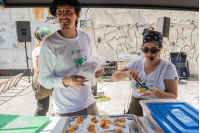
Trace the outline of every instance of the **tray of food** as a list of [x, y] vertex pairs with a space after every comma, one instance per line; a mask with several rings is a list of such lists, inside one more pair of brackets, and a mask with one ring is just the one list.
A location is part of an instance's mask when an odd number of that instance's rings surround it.
[[124, 115], [102, 115], [94, 116], [96, 115], [80, 116], [73, 116], [68, 118], [65, 125], [63, 129], [63, 133], [146, 133], [145, 130], [145, 129], [138, 120], [136, 115], [126, 114], [122, 114]]

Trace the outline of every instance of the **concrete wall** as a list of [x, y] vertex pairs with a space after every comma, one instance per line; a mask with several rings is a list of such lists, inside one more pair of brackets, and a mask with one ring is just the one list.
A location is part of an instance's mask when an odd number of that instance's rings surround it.
[[[198, 74], [199, 72], [199, 12], [170, 11], [154, 10], [125, 9], [104, 9], [92, 8], [86, 10], [86, 8], [82, 14], [81, 19], [85, 19], [85, 18], [93, 20], [93, 28], [80, 28], [89, 34], [91, 38], [93, 46], [94, 55], [100, 57], [103, 63], [108, 60], [117, 60], [117, 53], [141, 52], [139, 49], [142, 43], [142, 36], [141, 34], [144, 28], [148, 27], [150, 25], [156, 27], [157, 18], [160, 17], [166, 16], [171, 18], [170, 34], [169, 38], [164, 38], [164, 47], [162, 52], [161, 57], [169, 61], [169, 53], [173, 51], [181, 52], [187, 52], [190, 66], [191, 73]], [[33, 46], [37, 43], [33, 36], [33, 32], [35, 28], [41, 25], [50, 28], [54, 32], [60, 28], [55, 19], [55, 18], [50, 15], [47, 8], [24, 8], [18, 9], [14, 8], [8, 9], [4, 9], [0, 7], [0, 75], [7, 75], [6, 71], [22, 70], [26, 69], [26, 61], [24, 47], [24, 43], [18, 43], [16, 37], [16, 32], [15, 21], [31, 21], [32, 42], [27, 43], [28, 55], [31, 59], [31, 53]], [[30, 67], [33, 68], [32, 61], [33, 60], [29, 60]]]
[[[103, 61], [110, 60], [117, 60], [117, 53], [123, 53], [136, 52], [141, 53], [140, 49], [142, 42], [142, 34], [143, 29], [151, 25], [156, 28], [157, 24], [157, 18], [166, 16], [171, 18], [171, 24], [169, 38], [164, 38], [163, 49], [161, 55], [161, 57], [169, 61], [170, 61], [170, 52], [187, 52], [188, 56], [189, 64], [191, 73], [195, 74], [199, 74], [199, 12], [172, 11], [160, 10], [152, 10], [130, 9], [97, 9], [93, 8], [88, 10], [87, 18], [93, 20], [93, 29], [88, 29], [89, 33], [92, 38], [94, 46], [95, 55], [99, 56]], [[128, 62], [123, 62], [124, 66]]]
[[[27, 42], [27, 49], [28, 57], [32, 59], [31, 54], [33, 48], [36, 43], [36, 41], [33, 36], [33, 31], [37, 28], [35, 27], [42, 26], [40, 25], [50, 28], [54, 33], [58, 28], [59, 30], [59, 26], [58, 24], [54, 24], [55, 20], [49, 13], [48, 9], [46, 8], [15, 8], [5, 9], [1, 7], [0, 8], [0, 75], [15, 75], [18, 73], [22, 72], [27, 68], [25, 54], [25, 48], [24, 50], [25, 43], [18, 43], [17, 40], [16, 32], [15, 21], [30, 21], [31, 25], [32, 42]], [[29, 68], [33, 68], [32, 60], [29, 60]]]

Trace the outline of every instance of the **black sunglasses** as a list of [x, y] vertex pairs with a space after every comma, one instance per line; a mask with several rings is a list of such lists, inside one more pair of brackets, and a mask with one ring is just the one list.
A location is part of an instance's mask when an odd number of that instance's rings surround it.
[[154, 48], [149, 49], [148, 47], [144, 47], [146, 48], [142, 48], [140, 49], [144, 52], [142, 53], [148, 53], [150, 49], [150, 52], [153, 54], [155, 54], [159, 51], [161, 50]]

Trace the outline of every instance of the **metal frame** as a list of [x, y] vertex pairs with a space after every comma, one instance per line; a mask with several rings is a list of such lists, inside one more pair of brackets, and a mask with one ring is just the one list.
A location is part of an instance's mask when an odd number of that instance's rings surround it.
[[[112, 0], [108, 1], [102, 0], [94, 0], [94, 2], [91, 2], [91, 0], [79, 0], [80, 4], [81, 4], [82, 8], [123, 8], [142, 9], [149, 9], [168, 10], [176, 10], [191, 11], [195, 11], [199, 12], [199, 4], [198, 0], [192, 1], [190, 1], [188, 0], [188, 3], [194, 2], [193, 3], [195, 4], [189, 5], [185, 4], [187, 1], [187, 0], [178, 2], [183, 4], [177, 4], [177, 1], [179, 0], [175, 0], [174, 5], [173, 3], [169, 5], [168, 5], [164, 3], [162, 5], [162, 0], [153, 0], [151, 5], [149, 2], [146, 3], [147, 0], [138, 0], [134, 1], [134, 3], [128, 1], [124, 1], [124, 3], [119, 0], [118, 1]], [[31, 3], [31, 0], [20, 0], [16, 1], [12, 0], [4, 0], [4, 7], [7, 8], [46, 8], [48, 7], [52, 0], [42, 0], [38, 3], [34, 1], [34, 2]], [[171, 3], [171, 1], [168, 2]], [[30, 2], [25, 2], [28, 1]], [[157, 3], [158, 1], [158, 5]], [[160, 6], [159, 4], [160, 2]], [[157, 4], [154, 4], [155, 3]]]

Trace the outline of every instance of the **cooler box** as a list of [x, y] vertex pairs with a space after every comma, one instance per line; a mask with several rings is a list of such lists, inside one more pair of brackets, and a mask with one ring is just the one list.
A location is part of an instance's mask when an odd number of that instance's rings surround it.
[[156, 122], [162, 129], [165, 133], [199, 133], [199, 110], [196, 109], [187, 103], [185, 102], [165, 102], [161, 103], [146, 103], [146, 107], [147, 107], [150, 113], [150, 114]]
[[171, 102], [169, 103], [174, 102], [179, 102], [175, 99], [151, 99], [147, 100], [140, 100], [139, 103], [141, 104], [143, 111], [144, 120], [146, 125], [150, 128], [156, 133], [163, 133], [164, 131], [162, 129], [157, 123], [151, 115], [151, 113], [147, 107], [146, 104], [149, 103], [158, 103], [169, 102], [167, 103]]

